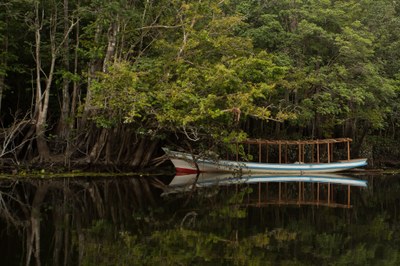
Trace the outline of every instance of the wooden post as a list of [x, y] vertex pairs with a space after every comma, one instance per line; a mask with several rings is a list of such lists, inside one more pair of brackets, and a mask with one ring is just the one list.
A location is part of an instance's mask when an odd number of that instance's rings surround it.
[[279, 164], [281, 164], [281, 160], [282, 154], [281, 156], [282, 151], [281, 150], [281, 143], [279, 143]]
[[259, 182], [259, 186], [258, 191], [259, 189], [258, 194], [258, 206], [262, 205], [261, 204], [261, 182]]
[[331, 143], [331, 161], [334, 161], [334, 150], [333, 149], [334, 145], [335, 144]]
[[350, 141], [347, 141], [347, 159], [350, 160], [351, 159], [350, 154]]
[[305, 162], [305, 144], [300, 145], [302, 146], [302, 162]]
[[299, 164], [301, 161], [301, 144], [298, 144], [298, 154]]
[[347, 198], [348, 208], [350, 208], [350, 195], [351, 197], [350, 192], [350, 185], [348, 185], [348, 197]]
[[314, 144], [312, 144], [311, 151], [311, 163], [314, 163]]
[[270, 145], [266, 144], [266, 161], [268, 164], [269, 156], [268, 157], [269, 150], [269, 146]]
[[330, 163], [330, 145], [328, 142], [327, 147], [327, 149], [328, 163]]
[[320, 192], [320, 187], [318, 182], [317, 184], [317, 206], [319, 206]]
[[319, 148], [319, 143], [317, 143], [317, 163], [320, 163], [320, 148], [319, 150], [320, 146]]
[[262, 157], [261, 152], [261, 143], [259, 143], [259, 160], [260, 164], [262, 162], [261, 159], [261, 155]]

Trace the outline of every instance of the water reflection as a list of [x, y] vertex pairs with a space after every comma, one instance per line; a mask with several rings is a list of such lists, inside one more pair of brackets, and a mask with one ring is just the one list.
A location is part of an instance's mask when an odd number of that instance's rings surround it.
[[279, 265], [283, 264], [310, 265], [344, 264], [365, 265], [398, 265], [400, 250], [399, 206], [400, 176], [363, 176], [358, 178], [331, 176], [269, 177], [253, 176], [242, 177], [220, 176], [181, 176], [173, 179], [167, 187], [159, 179], [150, 177], [104, 178], [86, 178], [47, 180], [6, 179], [0, 180], [0, 253], [4, 265], [211, 265]]
[[[251, 192], [242, 203], [248, 205], [262, 206], [276, 204], [299, 205], [310, 205], [351, 208], [351, 191], [352, 187], [356, 187], [367, 188], [367, 181], [347, 176], [330, 174], [308, 175], [261, 175], [259, 174], [235, 176], [229, 173], [198, 173], [200, 174], [176, 175], [163, 194], [164, 196], [173, 193], [181, 193], [201, 189], [216, 187], [236, 186], [236, 192], [239, 186], [243, 186], [252, 187]], [[345, 195], [346, 201], [341, 203], [336, 201], [338, 199], [343, 199]]]
[[1, 232], [12, 239], [17, 235], [24, 244], [13, 246], [3, 242], [3, 251], [12, 249], [11, 256], [7, 256], [11, 261], [2, 261], [8, 265], [41, 265], [44, 259], [44, 264], [59, 265], [72, 265], [82, 261], [84, 254], [85, 228], [90, 228], [107, 220], [115, 228], [122, 231], [132, 226], [133, 214], [148, 206], [154, 206], [156, 201], [154, 191], [159, 184], [157, 180], [152, 178], [86, 178], [82, 177], [75, 179], [54, 179], [50, 180], [34, 179], [4, 179], [0, 181], [0, 225], [8, 230]]

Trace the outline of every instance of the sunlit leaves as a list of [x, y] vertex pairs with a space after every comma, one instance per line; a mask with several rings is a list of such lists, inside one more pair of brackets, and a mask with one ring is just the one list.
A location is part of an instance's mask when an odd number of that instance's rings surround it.
[[94, 118], [101, 126], [109, 127], [118, 122], [131, 122], [135, 119], [141, 117], [146, 107], [149, 106], [149, 100], [148, 90], [145, 84], [141, 83], [138, 76], [138, 73], [134, 72], [126, 63], [117, 63], [110, 67], [108, 73], [99, 73], [99, 79], [93, 83], [92, 90], [92, 94], [95, 113]]
[[[278, 4], [267, 1], [264, 6], [252, 1], [230, 2], [208, 1], [177, 1], [170, 2], [160, 14], [156, 24], [169, 26], [164, 28], [150, 28], [145, 30], [157, 34], [144, 53], [132, 63], [131, 72], [138, 80], [129, 83], [139, 83], [138, 87], [128, 85], [134, 92], [126, 92], [126, 97], [119, 106], [111, 101], [110, 95], [105, 95], [108, 103], [99, 103], [102, 108], [115, 107], [118, 111], [109, 112], [112, 116], [121, 115], [121, 121], [128, 122], [148, 121], [150, 126], [179, 132], [184, 127], [189, 127], [210, 135], [216, 135], [212, 130], [227, 126], [233, 128], [241, 121], [251, 117], [264, 120], [289, 121], [299, 126], [317, 125], [329, 135], [333, 128], [349, 121], [362, 121], [373, 128], [384, 128], [391, 109], [388, 104], [394, 95], [395, 87], [390, 79], [382, 76], [382, 62], [375, 59], [377, 35], [368, 28], [373, 24], [362, 16], [367, 6], [356, 2], [309, 1], [301, 2], [282, 1]], [[378, 15], [368, 9], [375, 19]], [[139, 87], [148, 88], [145, 94]], [[222, 132], [223, 138], [230, 134]], [[391, 25], [396, 23], [390, 20]]]

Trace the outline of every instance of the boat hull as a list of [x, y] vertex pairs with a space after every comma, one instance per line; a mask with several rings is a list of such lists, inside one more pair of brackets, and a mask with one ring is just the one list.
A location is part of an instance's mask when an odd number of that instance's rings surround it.
[[355, 168], [362, 167], [367, 165], [367, 159], [357, 159], [346, 161], [327, 163], [304, 163], [284, 164], [266, 163], [244, 162], [240, 162], [224, 160], [220, 160], [216, 161], [207, 159], [199, 158], [193, 159], [193, 156], [189, 154], [180, 152], [172, 151], [164, 149], [175, 167], [178, 173], [184, 173], [213, 172], [230, 172], [253, 173], [278, 174], [301, 174], [299, 175], [318, 173], [330, 173], [350, 170]]

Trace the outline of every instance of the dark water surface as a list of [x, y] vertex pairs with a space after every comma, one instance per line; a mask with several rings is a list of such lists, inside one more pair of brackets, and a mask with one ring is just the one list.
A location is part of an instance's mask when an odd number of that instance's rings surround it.
[[399, 221], [400, 185], [400, 176], [391, 175], [359, 176], [353, 177], [331, 176], [291, 177], [260, 177], [254, 176], [238, 178], [223, 176], [136, 177], [91, 177], [47, 179], [0, 179], [0, 265], [350, 265], [400, 265], [400, 225]]

